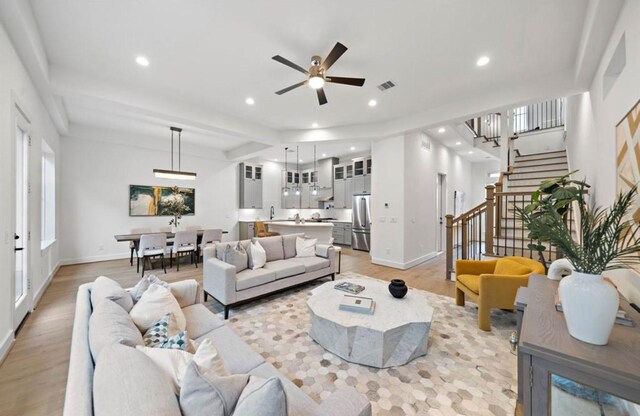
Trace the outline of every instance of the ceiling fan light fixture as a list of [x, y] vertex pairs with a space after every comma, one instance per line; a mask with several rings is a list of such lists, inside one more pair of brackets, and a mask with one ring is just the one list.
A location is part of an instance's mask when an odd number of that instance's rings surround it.
[[316, 75], [309, 78], [309, 80], [308, 84], [312, 89], [316, 89], [316, 90], [321, 88], [324, 86], [325, 80], [320, 76]]

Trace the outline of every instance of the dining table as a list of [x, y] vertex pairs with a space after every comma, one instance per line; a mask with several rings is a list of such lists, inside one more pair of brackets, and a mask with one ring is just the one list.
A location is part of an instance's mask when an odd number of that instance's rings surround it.
[[[155, 234], [162, 233], [167, 236], [167, 244], [171, 246], [173, 242], [169, 239], [175, 238], [175, 233], [168, 231], [170, 232], [157, 232], [118, 234], [114, 235], [115, 240], [118, 242], [132, 242], [134, 246], [134, 250], [137, 251], [139, 247], [139, 243], [142, 235], [145, 234]], [[196, 230], [198, 240], [197, 241], [198, 245], [200, 244], [204, 230]], [[223, 230], [222, 233], [224, 234], [228, 234], [228, 231]], [[131, 259], [131, 263], [133, 263], [133, 259]]]

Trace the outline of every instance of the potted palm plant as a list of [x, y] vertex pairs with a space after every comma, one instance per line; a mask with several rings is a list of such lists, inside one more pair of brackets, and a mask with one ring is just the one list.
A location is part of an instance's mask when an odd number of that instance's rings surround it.
[[553, 244], [572, 265], [575, 271], [569, 276], [561, 280], [558, 291], [569, 333], [578, 340], [597, 345], [606, 345], [615, 321], [619, 305], [619, 294], [613, 285], [604, 280], [602, 273], [608, 270], [628, 267], [640, 263], [640, 226], [629, 216], [637, 191], [636, 187], [618, 195], [613, 205], [609, 209], [597, 208], [584, 199], [587, 183], [578, 182], [564, 185], [576, 188], [578, 197], [573, 199], [578, 207], [580, 228], [576, 239], [571, 233], [564, 214], [556, 209], [553, 198], [542, 199], [534, 208], [519, 209], [518, 213], [526, 228], [534, 231], [538, 239]]
[[171, 194], [161, 201], [162, 213], [165, 215], [169, 215], [173, 217], [169, 223], [174, 233], [179, 229], [179, 223], [183, 215], [188, 213], [191, 209], [185, 204], [184, 197], [177, 186], [171, 188]]

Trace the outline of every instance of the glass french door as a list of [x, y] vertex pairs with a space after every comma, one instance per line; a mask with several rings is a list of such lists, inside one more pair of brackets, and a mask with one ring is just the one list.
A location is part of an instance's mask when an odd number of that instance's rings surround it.
[[14, 330], [18, 327], [31, 309], [32, 301], [29, 280], [28, 260], [29, 256], [28, 247], [29, 236], [28, 225], [28, 196], [29, 192], [28, 171], [29, 138], [24, 120], [19, 119], [16, 126], [15, 149], [15, 212], [14, 251], [15, 292]]

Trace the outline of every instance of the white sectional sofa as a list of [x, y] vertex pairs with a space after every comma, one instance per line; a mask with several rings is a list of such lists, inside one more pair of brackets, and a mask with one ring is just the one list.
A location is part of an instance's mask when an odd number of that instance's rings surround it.
[[[329, 276], [334, 280], [336, 267], [334, 247], [327, 245], [317, 244], [315, 257], [296, 257], [296, 238], [304, 234], [293, 234], [289, 235], [257, 238], [266, 253], [267, 262], [264, 267], [256, 270], [246, 269], [236, 273], [236, 266], [223, 262], [217, 254], [227, 245], [236, 246], [238, 241], [221, 243], [208, 247], [204, 251], [203, 282], [205, 301], [209, 295], [224, 305], [224, 316], [228, 318], [229, 308], [251, 300], [317, 279]], [[245, 249], [249, 248], [250, 240], [239, 241]]]
[[[69, 371], [64, 409], [64, 416], [116, 415], [121, 416], [169, 416], [181, 414], [178, 401], [170, 386], [171, 382], [159, 373], [159, 369], [146, 355], [129, 346], [120, 345], [121, 340], [116, 339], [99, 353], [95, 363], [92, 353], [89, 332], [92, 309], [91, 296], [92, 282], [79, 287], [74, 321]], [[197, 341], [209, 338], [218, 350], [226, 368], [233, 374], [249, 374], [264, 378], [276, 376], [281, 380], [286, 393], [289, 416], [311, 415], [371, 416], [371, 405], [365, 398], [352, 388], [339, 389], [320, 405], [315, 402], [238, 337], [225, 323], [200, 303], [200, 287], [194, 279], [170, 284], [171, 290], [185, 315], [189, 336]], [[98, 331], [102, 328], [91, 328]]]

